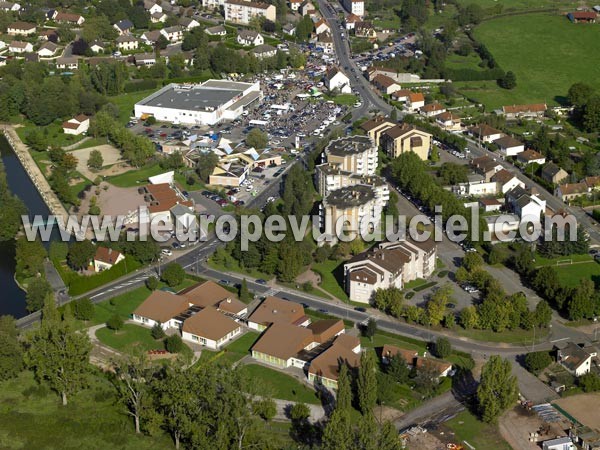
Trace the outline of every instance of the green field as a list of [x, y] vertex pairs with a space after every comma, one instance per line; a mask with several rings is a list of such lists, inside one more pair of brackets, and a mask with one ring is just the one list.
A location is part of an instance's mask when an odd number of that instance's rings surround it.
[[466, 440], [470, 445], [469, 448], [484, 449], [507, 450], [511, 448], [501, 436], [496, 426], [483, 423], [478, 420], [474, 415], [467, 411], [463, 411], [453, 418], [445, 423], [444, 427], [449, 429], [454, 432], [456, 438], [455, 443], [461, 443]]
[[18, 378], [0, 383], [0, 448], [7, 449], [117, 449], [125, 450], [174, 448], [171, 439], [161, 432], [152, 437], [135, 434], [132, 421], [117, 404], [114, 388], [107, 379], [96, 376], [90, 377], [91, 383], [90, 388], [76, 395], [71, 396], [67, 406], [61, 406], [59, 398], [56, 394], [38, 385], [34, 380], [31, 372], [23, 372]]
[[114, 96], [109, 98], [109, 101], [119, 107], [119, 121], [125, 125], [129, 120], [129, 116], [130, 118], [133, 114], [134, 104], [141, 100], [157, 90], [157, 89], [148, 90], [130, 93], [125, 93], [120, 95]]
[[456, 83], [463, 94], [486, 105], [487, 109], [496, 108], [503, 105], [545, 102], [553, 106], [563, 102], [569, 88], [575, 82], [586, 82], [600, 89], [600, 79], [597, 75], [600, 64], [600, 55], [597, 51], [597, 44], [600, 40], [600, 27], [593, 24], [573, 24], [563, 16], [552, 14], [526, 14], [499, 18], [487, 21], [478, 26], [474, 31], [475, 38], [486, 45], [504, 71], [513, 71], [517, 77], [517, 87], [512, 90], [500, 89], [494, 81], [480, 81]]
[[328, 260], [324, 262], [312, 264], [311, 269], [314, 272], [320, 275], [321, 279], [320, 287], [334, 296], [344, 301], [348, 301], [348, 297], [341, 282], [343, 278], [343, 261]]
[[600, 281], [600, 264], [593, 262], [588, 263], [564, 265], [556, 267], [555, 268], [558, 273], [558, 278], [562, 285], [569, 287], [577, 287], [582, 279], [590, 279], [597, 283]]
[[568, 0], [478, 0], [475, 2], [471, 0], [459, 0], [459, 3], [466, 6], [472, 3], [475, 3], [479, 5], [484, 8], [488, 8], [502, 6], [502, 12], [508, 12], [518, 10], [527, 10], [545, 8], [569, 8], [573, 7], [573, 2]]
[[257, 394], [290, 401], [301, 402], [309, 404], [320, 404], [315, 391], [294, 378], [279, 371], [255, 364], [244, 365], [240, 370], [243, 374], [249, 377], [252, 381], [257, 390]]
[[161, 340], [155, 340], [151, 335], [151, 329], [132, 324], [125, 324], [122, 329], [116, 332], [105, 327], [96, 331], [97, 338], [104, 344], [117, 350], [123, 351], [134, 345], [139, 346], [145, 350], [161, 350], [165, 348]]
[[226, 361], [230, 363], [234, 363], [246, 356], [250, 354], [250, 348], [254, 345], [260, 334], [257, 332], [249, 331], [224, 348], [223, 350], [218, 352], [205, 349], [201, 352], [200, 362], [217, 361]]
[[138, 169], [134, 169], [118, 175], [107, 178], [106, 181], [111, 184], [118, 187], [131, 187], [148, 184], [148, 178], [159, 174], [165, 172], [165, 169], [162, 169], [158, 163], [153, 163]]

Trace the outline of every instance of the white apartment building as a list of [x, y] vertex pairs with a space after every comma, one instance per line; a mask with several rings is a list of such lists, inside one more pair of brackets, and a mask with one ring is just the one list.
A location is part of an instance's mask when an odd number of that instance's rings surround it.
[[365, 14], [364, 0], [342, 0], [342, 4], [345, 9], [350, 13], [360, 17], [363, 17]]
[[369, 136], [350, 136], [337, 139], [330, 142], [324, 151], [323, 158], [323, 162], [327, 162], [338, 167], [340, 170], [350, 172], [359, 175], [375, 175], [378, 164], [378, 152], [374, 142]]
[[225, 21], [228, 21], [241, 24], [249, 24], [251, 19], [257, 16], [261, 16], [270, 21], [275, 22], [276, 18], [276, 6], [265, 3], [241, 0], [226, 0], [224, 4], [225, 17]]

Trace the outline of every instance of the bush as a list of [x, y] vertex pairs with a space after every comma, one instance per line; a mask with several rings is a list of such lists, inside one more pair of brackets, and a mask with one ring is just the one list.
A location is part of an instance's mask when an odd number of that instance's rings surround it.
[[527, 353], [525, 357], [525, 368], [536, 376], [552, 363], [552, 358], [548, 351], [541, 351], [535, 352]]
[[253, 404], [253, 409], [254, 413], [262, 418], [266, 421], [269, 421], [274, 418], [277, 412], [276, 404], [273, 400], [269, 398], [265, 398], [257, 401]]
[[166, 335], [160, 323], [156, 323], [153, 327], [151, 331], [151, 334], [154, 339], [158, 340], [163, 339]]
[[155, 89], [158, 85], [158, 81], [151, 79], [143, 79], [145, 80], [133, 81], [125, 83], [124, 88], [124, 92], [127, 93], [136, 92], [146, 90]]
[[185, 345], [179, 335], [172, 335], [165, 339], [164, 344], [165, 342], [165, 348], [168, 352], [173, 353], [180, 353], [184, 351]]
[[114, 331], [117, 331], [123, 328], [124, 323], [123, 319], [119, 316], [115, 314], [115, 315], [111, 316], [106, 323], [106, 326], [110, 329]]
[[437, 357], [444, 359], [448, 357], [452, 353], [452, 349], [450, 341], [444, 337], [439, 337], [436, 342], [434, 348], [434, 352]]
[[73, 314], [76, 319], [86, 321], [91, 320], [94, 316], [95, 308], [92, 302], [89, 298], [83, 298], [73, 302], [72, 305]]
[[185, 271], [181, 265], [176, 263], [170, 263], [164, 270], [160, 278], [171, 287], [177, 286], [182, 283], [185, 277]]
[[154, 276], [150, 276], [146, 281], [146, 287], [152, 291], [153, 291], [157, 289], [159, 284], [159, 280]]
[[579, 377], [578, 382], [579, 386], [582, 388], [584, 392], [594, 392], [600, 390], [600, 376], [594, 373], [590, 372]]

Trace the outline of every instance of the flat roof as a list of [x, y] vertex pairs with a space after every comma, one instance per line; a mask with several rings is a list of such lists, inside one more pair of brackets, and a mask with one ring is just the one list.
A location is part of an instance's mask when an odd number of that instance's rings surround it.
[[348, 208], [362, 205], [375, 198], [375, 194], [373, 189], [371, 186], [363, 185], [354, 185], [352, 186], [343, 187], [332, 192], [326, 197], [325, 202], [328, 205], [335, 206], [339, 208]]
[[217, 80], [210, 80], [200, 85], [185, 85], [171, 84], [152, 94], [139, 102], [137, 104], [142, 105], [172, 109], [203, 111], [211, 111], [217, 109], [238, 96], [241, 96], [245, 90], [252, 86], [252, 84]]
[[329, 143], [325, 150], [326, 154], [331, 154], [337, 156], [343, 156], [365, 152], [370, 149], [375, 147], [373, 141], [367, 136], [351, 136], [337, 139]]

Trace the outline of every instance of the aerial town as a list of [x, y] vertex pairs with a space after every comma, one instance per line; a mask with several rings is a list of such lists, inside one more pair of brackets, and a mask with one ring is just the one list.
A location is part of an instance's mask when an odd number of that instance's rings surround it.
[[90, 448], [154, 449], [571, 450], [600, 449], [600, 61], [600, 6], [586, 0], [100, 0], [82, 1], [0, 0], [0, 287], [0, 447], [8, 449]]

